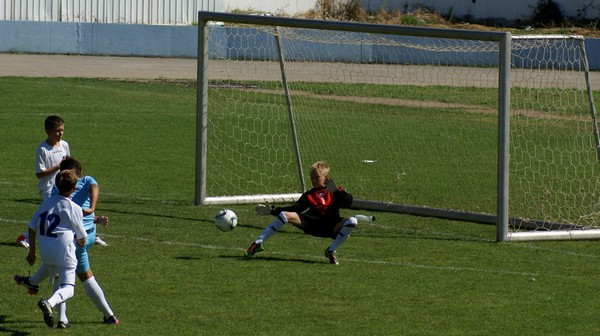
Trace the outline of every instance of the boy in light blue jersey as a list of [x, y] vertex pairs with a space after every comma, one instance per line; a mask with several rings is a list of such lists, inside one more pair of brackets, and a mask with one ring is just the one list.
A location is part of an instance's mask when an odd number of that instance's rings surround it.
[[[76, 252], [77, 264], [76, 273], [82, 283], [87, 294], [98, 309], [104, 315], [103, 322], [107, 324], [119, 324], [119, 321], [114, 314], [107, 302], [104, 294], [101, 288], [97, 282], [91, 270], [89, 262], [88, 250], [92, 247], [96, 238], [96, 223], [100, 223], [106, 227], [109, 221], [107, 217], [95, 217], [95, 209], [99, 195], [99, 188], [97, 183], [93, 177], [89, 176], [82, 176], [82, 169], [80, 163], [76, 160], [70, 157], [60, 163], [60, 170], [74, 170], [79, 178], [76, 184], [75, 190], [71, 195], [71, 200], [76, 204], [81, 206], [83, 213], [83, 224], [87, 234], [87, 240], [85, 246], [76, 248]], [[14, 276], [15, 282], [28, 288], [30, 294], [36, 294], [38, 285], [44, 280], [46, 272], [42, 266], [35, 274], [30, 277]], [[59, 327], [68, 327], [68, 320], [66, 316], [66, 305], [62, 304], [56, 306], [59, 317]], [[55, 189], [53, 193], [58, 192]]]

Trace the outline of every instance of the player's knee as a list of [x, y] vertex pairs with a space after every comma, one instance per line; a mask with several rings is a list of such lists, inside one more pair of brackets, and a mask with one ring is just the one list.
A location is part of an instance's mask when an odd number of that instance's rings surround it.
[[286, 223], [288, 222], [288, 218], [287, 217], [286, 212], [284, 212], [282, 211], [277, 217], [282, 223]]
[[358, 220], [354, 217], [349, 217], [344, 223], [344, 227], [351, 228], [353, 229], [357, 227], [358, 223]]
[[69, 299], [70, 298], [74, 296], [74, 286], [69, 284], [65, 284], [67, 285], [61, 285], [60, 288], [60, 294], [63, 300]]

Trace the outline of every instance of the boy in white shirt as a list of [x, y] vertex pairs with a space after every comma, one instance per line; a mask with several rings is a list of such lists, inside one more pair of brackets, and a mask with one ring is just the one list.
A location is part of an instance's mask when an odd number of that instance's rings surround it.
[[39, 250], [43, 265], [47, 267], [49, 278], [54, 279], [54, 294], [48, 299], [39, 301], [38, 306], [43, 312], [45, 323], [51, 327], [55, 324], [52, 309], [56, 305], [65, 301], [74, 295], [75, 277], [75, 271], [77, 264], [77, 260], [75, 256], [75, 242], [80, 246], [84, 246], [86, 241], [86, 232], [83, 225], [83, 213], [81, 207], [70, 200], [69, 196], [75, 189], [78, 178], [77, 174], [72, 170], [66, 170], [58, 173], [55, 182], [60, 194], [46, 198], [34, 214], [28, 225], [29, 238], [30, 242], [29, 251], [26, 260], [32, 266], [36, 261], [36, 245], [39, 240]]
[[[62, 160], [70, 155], [70, 148], [68, 143], [62, 139], [64, 135], [65, 127], [64, 120], [57, 116], [53, 115], [47, 117], [44, 123], [47, 139], [38, 145], [36, 152], [35, 174], [38, 179], [39, 194], [43, 200], [50, 197], [55, 178], [59, 171], [59, 167]], [[17, 238], [17, 244], [24, 247], [28, 247], [28, 233], [26, 232]]]

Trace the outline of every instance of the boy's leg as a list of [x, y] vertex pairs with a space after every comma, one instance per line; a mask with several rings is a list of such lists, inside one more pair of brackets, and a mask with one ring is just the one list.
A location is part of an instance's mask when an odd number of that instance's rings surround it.
[[[47, 301], [53, 308], [59, 303], [65, 302], [66, 300], [70, 298], [74, 295], [75, 277], [75, 268], [65, 267], [56, 267], [58, 275], [58, 279], [53, 280], [59, 283], [54, 287], [58, 290], [55, 290], [53, 294]], [[49, 268], [52, 274], [52, 267]]]
[[275, 219], [275, 220], [264, 229], [254, 242], [260, 244], [264, 243], [268, 239], [285, 225], [288, 221], [286, 214], [282, 211]]
[[[62, 303], [57, 303], [55, 307], [57, 312], [58, 320], [60, 323], [61, 321], [63, 325], [68, 325], [68, 319], [66, 313], [66, 302], [60, 302]], [[60, 288], [60, 283], [57, 278], [53, 280], [55, 280], [53, 286], [53, 292], [57, 292]]]
[[34, 274], [29, 277], [29, 281], [32, 285], [39, 286], [49, 275], [47, 266], [43, 263]]
[[[55, 290], [52, 296], [47, 300], [41, 300], [38, 302], [38, 306], [43, 313], [45, 323], [52, 328], [54, 321], [54, 317], [51, 309], [74, 295], [75, 268], [70, 268], [51, 265], [45, 265], [48, 271], [48, 275], [54, 280], [54, 286]], [[66, 319], [66, 307], [56, 307], [59, 311], [59, 317], [62, 313], [61, 322]]]
[[105, 319], [106, 319], [114, 315], [114, 314], [107, 301], [104, 293], [102, 289], [97, 282], [93, 274], [91, 277], [83, 281], [82, 283], [86, 293], [96, 307], [103, 315]]
[[352, 232], [357, 226], [358, 222], [355, 217], [350, 217], [345, 219], [341, 228], [338, 232], [333, 242], [326, 251], [333, 252], [349, 237]]
[[285, 225], [288, 221], [286, 214], [283, 212], [281, 212], [272, 223], [267, 226], [256, 239], [246, 251], [245, 254], [247, 256], [251, 256], [258, 252], [264, 251], [263, 243]]

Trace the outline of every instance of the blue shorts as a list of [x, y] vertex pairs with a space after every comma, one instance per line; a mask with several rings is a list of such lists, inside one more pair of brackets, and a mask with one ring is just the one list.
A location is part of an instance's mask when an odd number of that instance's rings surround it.
[[88, 253], [88, 250], [94, 245], [96, 238], [96, 232], [95, 227], [86, 231], [87, 235], [86, 243], [83, 247], [76, 245], [76, 254], [77, 262], [76, 273], [81, 274], [87, 272], [90, 268]]

